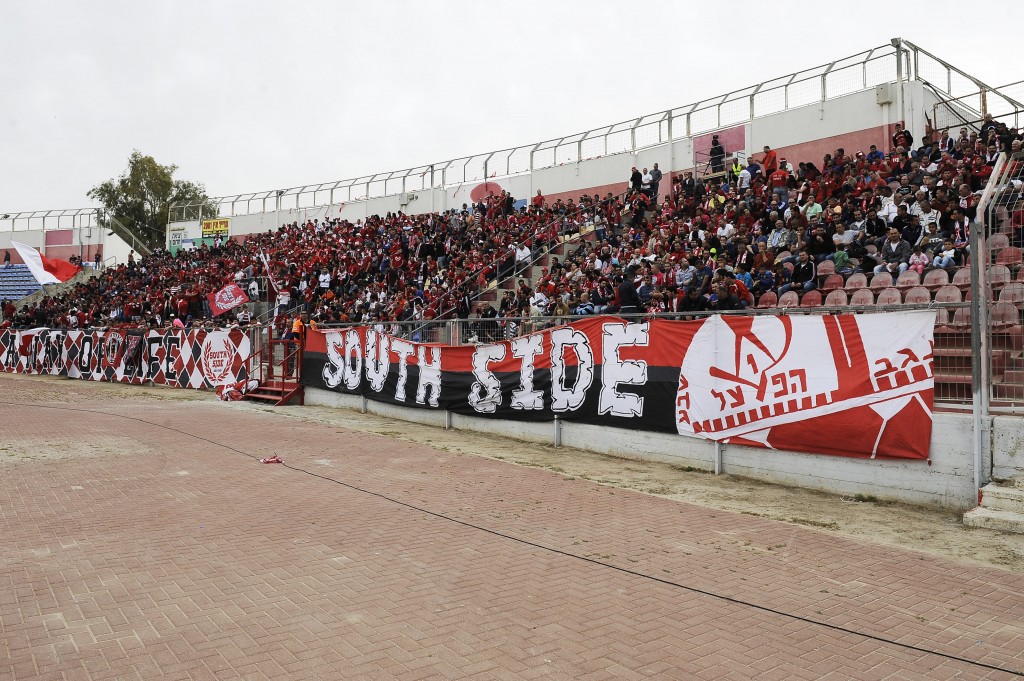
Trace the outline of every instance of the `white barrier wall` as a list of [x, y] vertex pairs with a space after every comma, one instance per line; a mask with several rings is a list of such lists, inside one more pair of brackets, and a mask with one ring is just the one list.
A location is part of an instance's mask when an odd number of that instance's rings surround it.
[[[909, 503], [955, 509], [969, 509], [978, 505], [974, 480], [970, 414], [939, 413], [934, 416], [930, 461], [865, 460], [727, 445], [722, 448], [723, 472], [768, 482], [792, 485], [842, 495], [862, 494]], [[565, 446], [634, 459], [655, 460], [713, 471], [715, 464], [715, 444], [709, 441], [670, 434], [643, 432], [561, 421], [561, 443]], [[526, 423], [451, 414], [451, 426], [456, 429], [469, 430], [534, 442], [553, 443], [556, 426], [552, 423]], [[384, 416], [444, 428], [446, 416], [444, 412], [402, 407], [366, 400], [367, 412]], [[361, 410], [364, 398], [320, 389], [305, 388], [305, 404]], [[1018, 443], [1024, 442], [1024, 419], [1001, 419], [1004, 436]], [[996, 470], [1010, 471], [1006, 455], [997, 454]]]

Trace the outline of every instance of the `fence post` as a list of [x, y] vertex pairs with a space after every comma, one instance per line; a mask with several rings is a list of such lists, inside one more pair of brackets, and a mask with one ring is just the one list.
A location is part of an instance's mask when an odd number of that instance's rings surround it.
[[723, 472], [723, 453], [724, 447], [720, 441], [714, 441], [714, 471], [715, 475], [721, 475]]
[[361, 407], [360, 414], [366, 414], [368, 410], [368, 402], [367, 398], [364, 394], [361, 398]]
[[554, 418], [554, 447], [562, 447], [562, 442], [561, 419], [556, 415]]
[[452, 422], [453, 420], [451, 411], [446, 409], [444, 413], [445, 415], [445, 427], [444, 425], [445, 430], [451, 430], [453, 426]]

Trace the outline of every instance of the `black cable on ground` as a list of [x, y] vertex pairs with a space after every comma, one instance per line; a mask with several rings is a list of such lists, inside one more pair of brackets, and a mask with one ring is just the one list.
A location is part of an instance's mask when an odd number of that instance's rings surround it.
[[[622, 573], [718, 600], [797, 621], [817, 626], [923, 654], [931, 655], [989, 670], [1024, 677], [1024, 672], [986, 663], [956, 655], [901, 642], [881, 636], [837, 625], [680, 583], [538, 543], [478, 525], [412, 504], [333, 478], [309, 470], [283, 463], [283, 467], [363, 493], [420, 513], [551, 553], [596, 565]], [[256, 461], [260, 458], [233, 447], [174, 427], [156, 423], [137, 417], [96, 410], [61, 406], [0, 401], [0, 404], [23, 407], [32, 407], [103, 415], [135, 421], [181, 434], [236, 453]]]

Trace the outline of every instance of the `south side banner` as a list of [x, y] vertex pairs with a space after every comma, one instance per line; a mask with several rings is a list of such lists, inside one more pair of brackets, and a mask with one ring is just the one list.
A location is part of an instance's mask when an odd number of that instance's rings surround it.
[[136, 384], [147, 382], [169, 386], [196, 389], [231, 384], [248, 379], [251, 351], [249, 338], [240, 331], [139, 331], [114, 329], [103, 331], [80, 331], [39, 328], [27, 330], [0, 330], [0, 370], [16, 373], [55, 375], [78, 379]]
[[306, 341], [301, 382], [306, 386], [359, 395], [391, 404], [509, 420], [545, 421], [557, 418], [637, 430], [666, 432], [730, 443], [792, 451], [869, 458], [927, 459], [932, 425], [934, 311], [912, 311], [864, 315], [716, 316], [696, 321], [651, 320], [639, 324], [608, 316], [591, 317], [508, 341], [462, 346], [414, 343], [368, 327], [309, 332]]

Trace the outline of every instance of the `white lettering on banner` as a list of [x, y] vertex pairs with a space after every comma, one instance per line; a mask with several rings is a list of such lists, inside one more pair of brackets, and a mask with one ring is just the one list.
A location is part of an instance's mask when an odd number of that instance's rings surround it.
[[520, 387], [512, 392], [511, 396], [510, 405], [513, 409], [528, 410], [541, 410], [544, 406], [543, 393], [534, 389], [534, 369], [535, 357], [543, 354], [543, 336], [538, 334], [520, 337], [513, 340], [512, 345], [513, 356], [522, 360], [522, 364], [520, 372]]
[[342, 332], [326, 332], [324, 339], [327, 352], [327, 360], [322, 369], [322, 377], [326, 385], [330, 388], [335, 388], [343, 382], [345, 370], [345, 340]]
[[406, 395], [406, 386], [408, 374], [408, 358], [415, 352], [415, 348], [411, 343], [401, 340], [393, 338], [391, 342], [391, 349], [398, 357], [398, 378], [395, 390], [395, 399], [404, 403]]
[[602, 359], [602, 385], [599, 398], [598, 413], [602, 415], [609, 414], [621, 417], [642, 417], [644, 400], [641, 396], [630, 393], [623, 393], [616, 389], [620, 384], [633, 385], [645, 385], [648, 378], [646, 362], [637, 360], [622, 360], [619, 355], [619, 349], [624, 346], [636, 346], [647, 347], [649, 340], [649, 324], [603, 324]]
[[441, 362], [441, 349], [437, 347], [430, 347], [431, 361], [427, 362], [426, 355], [427, 346], [419, 345], [417, 349], [417, 362], [419, 369], [419, 377], [416, 395], [416, 402], [423, 405], [426, 401], [427, 388], [430, 388], [429, 406], [438, 407], [442, 381]]
[[468, 397], [469, 404], [479, 413], [494, 413], [501, 402], [500, 380], [488, 369], [489, 363], [504, 360], [506, 353], [505, 345], [477, 345], [474, 351], [472, 360], [473, 368], [473, 374], [476, 380], [471, 386]]
[[[551, 359], [552, 410], [556, 412], [564, 412], [578, 409], [583, 403], [593, 380], [594, 357], [587, 335], [571, 327], [561, 327], [551, 331], [550, 336], [552, 344]], [[572, 347], [577, 357], [578, 370], [575, 383], [571, 388], [564, 385], [566, 371], [564, 356], [567, 347]]]
[[343, 365], [343, 380], [348, 389], [355, 390], [359, 387], [363, 370], [363, 350], [359, 334], [356, 329], [351, 329], [345, 334], [344, 353], [342, 357]]
[[373, 330], [366, 330], [366, 374], [372, 389], [376, 392], [381, 392], [390, 369], [389, 336]]

